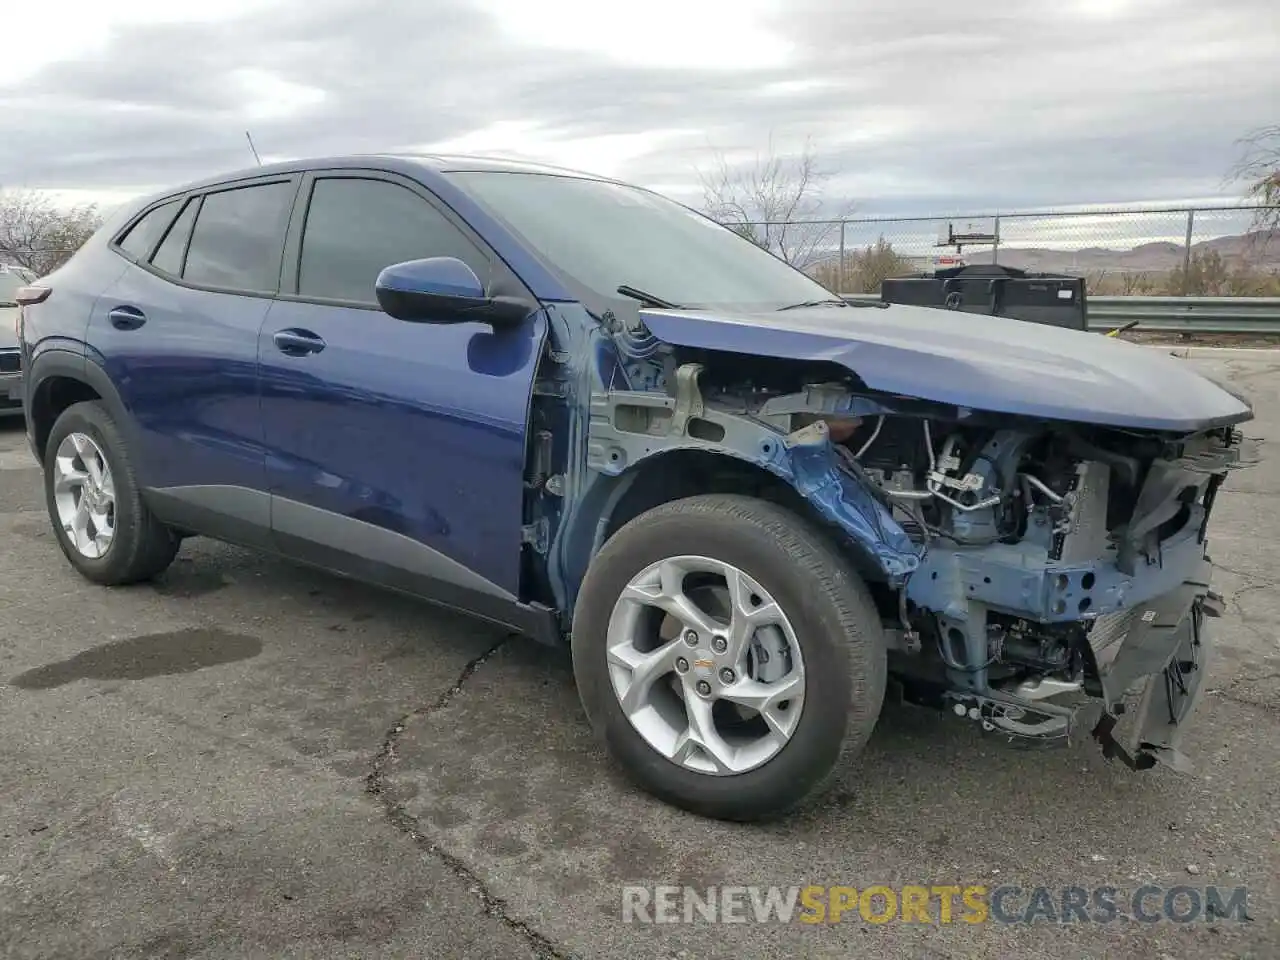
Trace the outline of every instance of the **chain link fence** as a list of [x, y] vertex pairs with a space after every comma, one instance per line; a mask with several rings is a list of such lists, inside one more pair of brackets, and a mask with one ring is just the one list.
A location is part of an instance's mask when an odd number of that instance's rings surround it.
[[961, 265], [996, 263], [1029, 271], [1085, 276], [1089, 293], [1105, 296], [1280, 296], [1280, 230], [1258, 230], [1257, 223], [1277, 223], [1279, 210], [1263, 207], [1221, 206], [1189, 208], [1137, 208], [901, 218], [856, 218], [840, 221], [741, 224], [736, 229], [789, 260], [842, 294], [877, 293], [882, 279]]
[[[1280, 229], [1257, 229], [1260, 222], [1280, 226], [1280, 208], [1249, 206], [1209, 206], [1192, 208], [1139, 208], [1054, 211], [953, 216], [741, 223], [732, 227], [805, 270], [833, 290], [845, 294], [878, 293], [882, 279], [966, 264], [1000, 264], [1029, 271], [1083, 276], [1091, 296], [1167, 296], [1280, 297]], [[39, 265], [0, 248], [0, 260], [31, 266], [45, 274], [75, 251], [42, 249]]]

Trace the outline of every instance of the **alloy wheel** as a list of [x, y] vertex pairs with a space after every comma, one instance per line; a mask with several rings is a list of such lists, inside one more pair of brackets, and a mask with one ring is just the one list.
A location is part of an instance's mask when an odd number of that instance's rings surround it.
[[796, 730], [804, 705], [805, 681], [803, 658], [794, 630], [781, 606], [760, 584], [733, 564], [702, 556], [676, 556], [653, 563], [630, 580], [614, 606], [607, 633], [607, 660], [613, 690], [628, 720], [650, 746], [672, 762], [693, 771], [713, 775], [740, 774], [771, 761], [787, 744]]
[[82, 556], [93, 560], [105, 556], [114, 538], [116, 513], [115, 488], [111, 470], [98, 444], [85, 433], [75, 432], [67, 435], [60, 443], [56, 453], [53, 472], [54, 498], [58, 521], [69, 541]]

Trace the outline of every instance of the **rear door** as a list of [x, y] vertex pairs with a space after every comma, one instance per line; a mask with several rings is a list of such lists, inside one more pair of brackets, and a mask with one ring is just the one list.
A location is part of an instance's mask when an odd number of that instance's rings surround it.
[[300, 177], [287, 175], [214, 188], [173, 201], [168, 212], [177, 216], [155, 231], [142, 221], [121, 240], [120, 251], [135, 261], [95, 305], [89, 328], [90, 358], [103, 364], [136, 424], [135, 464], [157, 514], [167, 521], [253, 545], [269, 543], [269, 511], [257, 382], [258, 333], [278, 287], [284, 237]]
[[484, 323], [409, 323], [391, 318], [376, 306], [374, 283], [380, 270], [394, 263], [438, 255], [463, 259], [488, 285], [519, 283], [460, 220], [418, 183], [374, 171], [334, 171], [313, 174], [303, 185], [287, 249], [283, 285], [261, 334], [262, 412], [275, 537], [281, 550], [307, 560], [401, 587], [478, 613], [519, 595], [526, 424], [535, 368], [545, 333], [544, 314], [537, 312], [521, 327], [496, 333]]

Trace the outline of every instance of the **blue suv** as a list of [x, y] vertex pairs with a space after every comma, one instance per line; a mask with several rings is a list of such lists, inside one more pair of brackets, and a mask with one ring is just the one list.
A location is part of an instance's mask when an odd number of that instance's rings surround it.
[[[17, 292], [25, 419], [60, 548], [79, 573], [106, 586], [159, 576], [188, 536], [216, 537], [419, 596], [570, 650], [585, 715], [629, 775], [660, 798], [705, 815], [742, 820], [775, 816], [814, 796], [873, 730], [888, 689], [1006, 737], [1057, 743], [1086, 719], [1105, 752], [1137, 768], [1181, 760], [1176, 739], [1202, 687], [1207, 616], [1215, 615], [1206, 526], [1227, 472], [1257, 458], [1236, 425], [1253, 417], [1247, 401], [1159, 352], [1089, 334], [910, 306], [848, 303], [751, 242], [672, 201], [617, 181], [545, 167], [467, 158], [367, 156], [284, 163], [190, 184], [120, 210], [63, 268]], [[1146, 690], [1126, 714], [1130, 690]]]

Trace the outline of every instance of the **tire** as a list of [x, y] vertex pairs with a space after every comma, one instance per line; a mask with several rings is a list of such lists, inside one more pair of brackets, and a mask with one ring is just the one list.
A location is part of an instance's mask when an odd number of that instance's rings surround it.
[[[576, 602], [571, 642], [576, 684], [589, 723], [627, 775], [643, 789], [671, 804], [706, 817], [736, 821], [768, 820], [818, 798], [830, 785], [843, 762], [862, 749], [875, 727], [885, 695], [887, 652], [880, 617], [866, 587], [821, 529], [793, 512], [769, 502], [739, 495], [701, 495], [664, 504], [630, 521], [608, 540], [589, 567]], [[628, 718], [612, 683], [606, 643], [615, 606], [629, 582], [659, 560], [689, 554], [731, 564], [765, 590], [788, 620], [803, 662], [804, 690], [800, 716], [789, 739], [769, 760], [744, 772], [707, 773], [689, 769], [651, 745]]]
[[[124, 585], [151, 579], [165, 570], [175, 559], [181, 540], [153, 516], [142, 499], [130, 453], [114, 420], [99, 401], [86, 401], [69, 406], [57, 419], [49, 435], [44, 458], [44, 482], [48, 512], [60, 547], [70, 563], [85, 578], [95, 583], [108, 586]], [[97, 447], [110, 470], [114, 488], [114, 534], [100, 556], [90, 557], [77, 548], [60, 521], [55, 489], [57, 456], [63, 441], [73, 434], [86, 435]]]

